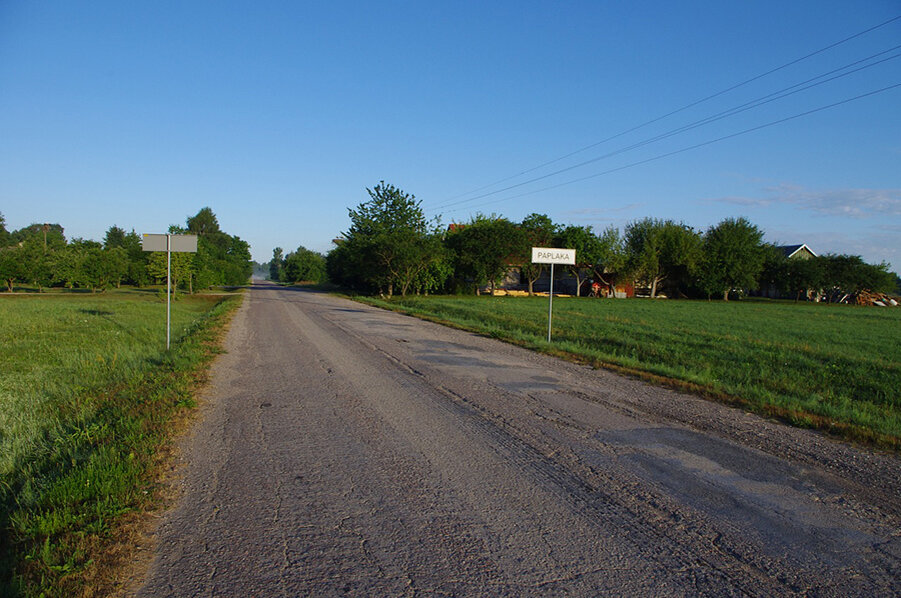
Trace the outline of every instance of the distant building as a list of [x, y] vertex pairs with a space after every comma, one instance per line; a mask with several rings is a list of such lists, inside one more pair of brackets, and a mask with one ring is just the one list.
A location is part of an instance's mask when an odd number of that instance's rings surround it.
[[802, 244], [798, 245], [792, 245], [780, 246], [779, 248], [787, 259], [809, 259], [818, 257], [816, 253], [811, 250], [806, 244]]
[[[799, 259], [806, 260], [818, 257], [816, 253], [805, 244], [800, 244], [796, 245], [786, 245], [777, 247], [783, 254], [786, 259]], [[770, 298], [792, 298], [791, 296], [784, 293], [773, 284], [769, 284], [752, 294]]]

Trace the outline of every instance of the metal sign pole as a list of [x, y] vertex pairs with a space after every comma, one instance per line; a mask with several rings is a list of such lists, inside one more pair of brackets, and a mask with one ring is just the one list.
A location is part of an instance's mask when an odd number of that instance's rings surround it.
[[171, 310], [171, 290], [170, 292], [171, 284], [171, 234], [167, 234], [167, 332], [166, 346], [167, 352], [170, 348]]
[[550, 263], [550, 283], [549, 302], [548, 325], [548, 330], [547, 339], [550, 344], [551, 340], [552, 312], [553, 291], [554, 277], [554, 263]]
[[166, 252], [167, 256], [167, 302], [166, 351], [170, 349], [171, 329], [171, 256], [171, 252], [188, 253], [197, 253], [197, 235], [163, 234], [150, 234], [144, 233], [142, 240], [142, 250], [153, 252]]
[[576, 250], [569, 248], [552, 248], [532, 247], [532, 258], [531, 263], [536, 264], [550, 264], [550, 274], [548, 318], [548, 326], [547, 339], [549, 344], [551, 342], [552, 332], [552, 319], [554, 284], [554, 265], [558, 263], [566, 265], [575, 265]]

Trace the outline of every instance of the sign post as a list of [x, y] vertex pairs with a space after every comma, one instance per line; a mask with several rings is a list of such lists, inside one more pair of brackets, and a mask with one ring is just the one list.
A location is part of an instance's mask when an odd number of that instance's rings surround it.
[[197, 249], [197, 235], [151, 234], [144, 234], [142, 240], [142, 251], [165, 251], [167, 255], [167, 305], [166, 346], [167, 352], [170, 347], [171, 309], [171, 252], [178, 252], [195, 253]]
[[551, 343], [552, 311], [553, 292], [554, 276], [554, 264], [575, 265], [575, 261], [576, 249], [570, 249], [532, 247], [532, 263], [550, 264], [550, 281], [549, 298], [548, 329], [547, 340]]

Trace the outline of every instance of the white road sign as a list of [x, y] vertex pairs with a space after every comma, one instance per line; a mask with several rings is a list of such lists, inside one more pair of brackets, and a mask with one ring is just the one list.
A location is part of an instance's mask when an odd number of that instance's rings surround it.
[[197, 251], [197, 235], [157, 234], [143, 234], [142, 243], [142, 247], [143, 251], [160, 251], [183, 252], [193, 253]]
[[571, 249], [532, 247], [532, 263], [553, 264], [575, 265], [576, 249]]

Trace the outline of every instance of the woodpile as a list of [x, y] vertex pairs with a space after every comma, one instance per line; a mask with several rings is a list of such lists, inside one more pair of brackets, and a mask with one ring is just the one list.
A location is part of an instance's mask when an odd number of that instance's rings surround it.
[[849, 297], [847, 302], [852, 304], [873, 306], [886, 307], [899, 307], [899, 301], [895, 298], [883, 293], [877, 293], [866, 290], [862, 290]]

